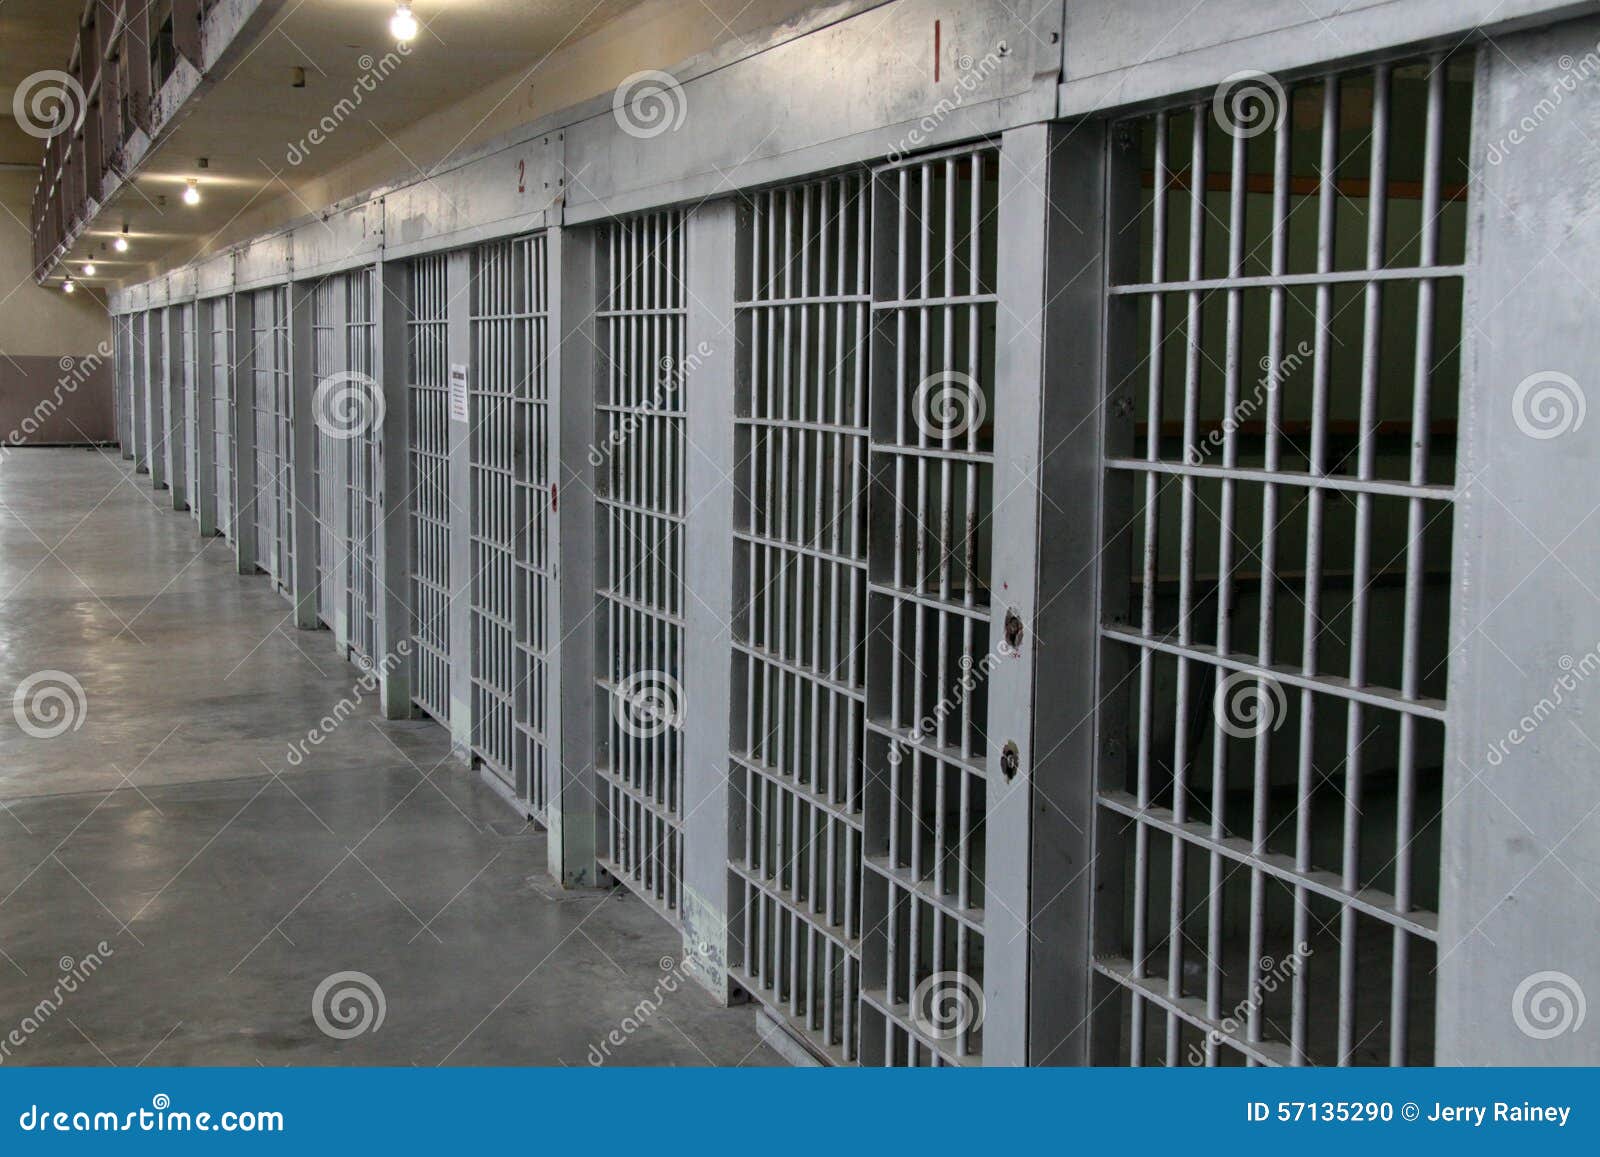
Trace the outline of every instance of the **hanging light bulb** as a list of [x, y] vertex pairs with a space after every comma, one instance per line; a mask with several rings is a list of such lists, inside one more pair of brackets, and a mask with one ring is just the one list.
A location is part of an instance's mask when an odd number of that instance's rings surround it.
[[128, 251], [129, 247], [129, 242], [125, 236], [118, 236], [113, 243], [113, 247], [117, 253], [124, 253]]
[[76, 286], [73, 280], [69, 276], [64, 280], [62, 288], [65, 293], [70, 294], [75, 292]]
[[417, 22], [411, 11], [411, 5], [406, 2], [399, 2], [389, 24], [391, 35], [398, 41], [404, 43], [414, 38], [418, 30]]
[[85, 277], [93, 277], [96, 271], [96, 266], [91, 262], [85, 262], [82, 268], [82, 272]]
[[201, 199], [196, 179], [190, 178], [187, 183], [187, 186], [183, 194], [183, 199], [186, 204], [191, 206], [198, 205]]

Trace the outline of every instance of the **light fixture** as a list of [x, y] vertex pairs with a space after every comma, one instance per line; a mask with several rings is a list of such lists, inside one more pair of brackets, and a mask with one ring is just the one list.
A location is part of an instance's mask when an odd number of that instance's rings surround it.
[[183, 194], [183, 199], [185, 203], [191, 206], [199, 204], [201, 199], [198, 187], [198, 181], [192, 178], [187, 181], [187, 186]]
[[401, 1], [397, 5], [389, 25], [392, 36], [399, 42], [408, 42], [415, 37], [418, 30], [417, 22], [411, 11], [410, 3]]
[[75, 292], [76, 286], [71, 277], [66, 277], [62, 286], [64, 293], [71, 294]]
[[114, 249], [120, 253], [127, 252], [129, 248], [129, 242], [127, 238], [128, 227], [125, 222], [122, 226], [121, 234], [117, 236], [113, 243]]
[[85, 262], [82, 268], [83, 275], [87, 277], [93, 277], [96, 271], [96, 266], [91, 262]]

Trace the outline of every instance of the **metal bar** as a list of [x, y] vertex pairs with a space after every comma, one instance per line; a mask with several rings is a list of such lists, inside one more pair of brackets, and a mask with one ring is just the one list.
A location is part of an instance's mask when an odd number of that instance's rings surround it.
[[1234, 289], [1314, 287], [1324, 285], [1366, 285], [1377, 283], [1413, 281], [1423, 283], [1463, 277], [1469, 268], [1461, 265], [1418, 265], [1414, 266], [1395, 266], [1353, 270], [1332, 270], [1302, 273], [1273, 273], [1264, 275], [1236, 276], [1136, 283], [1108, 286], [1105, 292], [1110, 296], [1165, 296], [1171, 294]]

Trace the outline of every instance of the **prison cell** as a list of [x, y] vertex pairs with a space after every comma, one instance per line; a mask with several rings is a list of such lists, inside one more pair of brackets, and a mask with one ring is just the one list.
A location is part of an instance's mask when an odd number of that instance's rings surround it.
[[548, 673], [550, 573], [549, 513], [553, 499], [548, 402], [548, 289], [547, 242], [542, 234], [478, 246], [472, 256], [470, 393], [472, 746], [474, 753], [534, 815], [542, 819], [548, 797]]
[[375, 272], [369, 267], [323, 278], [313, 289], [312, 335], [317, 384], [313, 408], [317, 431], [315, 498], [318, 520], [318, 616], [352, 652], [357, 661], [367, 665], [377, 663], [377, 584], [373, 541], [377, 523], [378, 439], [381, 435], [379, 388], [373, 376], [375, 364]]
[[736, 453], [740, 499], [735, 528], [735, 575], [744, 596], [734, 631], [734, 687], [743, 689], [743, 702], [734, 705], [732, 806], [743, 811], [743, 840], [731, 848], [740, 941], [736, 970], [744, 987], [838, 1062], [855, 1061], [861, 980], [862, 817], [866, 655], [867, 374], [870, 332], [870, 182], [858, 173], [758, 195], [740, 217], [741, 284], [737, 311], [740, 354]]
[[[347, 412], [354, 420], [341, 428], [347, 460], [345, 472], [348, 539], [344, 546], [347, 556], [350, 643], [358, 659], [369, 666], [379, 661], [377, 638], [378, 583], [374, 552], [375, 534], [379, 517], [378, 504], [380, 465], [378, 443], [382, 424], [378, 421], [381, 389], [374, 376], [376, 368], [376, 272], [370, 266], [341, 276], [346, 297], [343, 365], [350, 376], [347, 388], [353, 391], [354, 410]], [[330, 420], [337, 425], [340, 414]]]
[[254, 292], [252, 312], [252, 345], [255, 470], [255, 506], [257, 562], [286, 597], [292, 596], [294, 506], [291, 384], [290, 379], [287, 287], [278, 287]]
[[[322, 406], [314, 405], [317, 428], [314, 498], [317, 515], [317, 614], [321, 623], [343, 636], [348, 563], [348, 518], [345, 475], [349, 457], [336, 431], [321, 417]], [[319, 396], [326, 398], [326, 391], [339, 388], [335, 377], [344, 370], [343, 329], [344, 304], [341, 278], [330, 277], [317, 282], [313, 291], [313, 352], [314, 370]]]
[[946, 1038], [930, 1030], [926, 1005], [950, 990], [983, 989], [988, 695], [983, 679], [991, 648], [988, 533], [993, 477], [995, 258], [999, 223], [997, 152], [981, 148], [889, 167], [874, 175], [873, 339], [870, 412], [873, 527], [869, 537], [868, 610], [868, 788], [865, 799], [867, 853], [864, 901], [864, 1060], [886, 1064], [982, 1063], [982, 1027]]
[[685, 410], [685, 233], [682, 213], [663, 211], [604, 225], [600, 244], [599, 303], [595, 316], [600, 366], [596, 391], [597, 529], [596, 589], [599, 704], [596, 710], [596, 769], [601, 781], [601, 865], [675, 924], [681, 921], [683, 758], [682, 711]]
[[197, 365], [196, 303], [188, 302], [173, 307], [174, 319], [175, 351], [180, 367], [182, 422], [185, 490], [192, 519], [198, 523], [200, 519], [199, 488], [202, 484], [199, 475], [200, 450], [198, 442], [200, 425]]
[[211, 334], [213, 427], [216, 508], [218, 530], [228, 541], [233, 539], [234, 490], [233, 475], [235, 463], [232, 415], [234, 400], [233, 380], [232, 303], [231, 295], [208, 299], [206, 312]]
[[124, 458], [136, 458], [137, 451], [133, 415], [132, 389], [132, 319], [130, 314], [113, 318], [112, 328], [115, 387], [116, 421]]
[[146, 463], [154, 486], [165, 489], [170, 485], [171, 442], [168, 415], [166, 348], [164, 338], [166, 309], [150, 309], [143, 316], [145, 335], [144, 362], [147, 448]]
[[131, 315], [129, 328], [130, 394], [136, 470], [148, 473], [150, 466], [150, 440], [148, 424], [147, 394], [146, 339], [145, 314]]
[[448, 259], [441, 254], [419, 258], [409, 264], [407, 321], [410, 488], [412, 530], [409, 569], [411, 628], [415, 649], [412, 693], [414, 702], [440, 723], [448, 725], [450, 718], [449, 670], [450, 658], [449, 605], [453, 595], [450, 566], [451, 501], [449, 471]]
[[167, 445], [165, 454], [166, 474], [173, 510], [183, 509], [187, 503], [187, 496], [191, 488], [188, 467], [189, 446], [185, 418], [184, 362], [183, 357], [181, 304], [171, 301], [159, 315], [159, 347], [161, 351], [160, 384], [163, 415], [163, 429]]
[[[1101, 895], [1098, 1016], [1112, 1019], [1103, 1059], [1136, 1064], [1430, 1063], [1432, 1056], [1432, 996], [1454, 449], [1464, 251], [1469, 66], [1432, 57], [1309, 79], [1292, 87], [1278, 129], [1254, 138], [1224, 133], [1206, 105], [1184, 105], [1123, 125], [1113, 221], [1129, 225], [1113, 237], [1108, 383], [1136, 403], [1107, 432], [1108, 575], [1104, 589], [1106, 727], [1126, 736], [1127, 761], [1104, 759], [1099, 771], [1100, 874], [1129, 884]], [[1266, 999], [1252, 999], [1274, 967], [1289, 973]]]

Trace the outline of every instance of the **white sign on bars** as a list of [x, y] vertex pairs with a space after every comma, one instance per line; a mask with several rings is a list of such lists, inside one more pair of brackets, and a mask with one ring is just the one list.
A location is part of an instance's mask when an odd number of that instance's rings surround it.
[[461, 364], [452, 364], [450, 368], [449, 409], [451, 420], [464, 423], [469, 422], [468, 383], [468, 366]]

